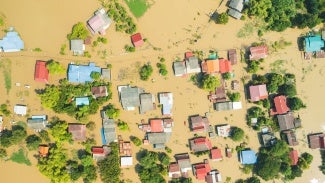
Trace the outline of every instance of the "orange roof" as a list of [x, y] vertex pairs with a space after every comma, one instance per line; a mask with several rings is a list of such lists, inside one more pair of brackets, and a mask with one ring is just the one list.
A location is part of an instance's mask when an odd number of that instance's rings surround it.
[[151, 132], [163, 132], [164, 128], [163, 130], [163, 120], [161, 119], [151, 119], [150, 122]]
[[217, 60], [207, 60], [204, 62], [202, 62], [202, 71], [207, 73], [208, 74], [215, 73], [219, 72], [219, 64]]
[[220, 73], [226, 73], [231, 71], [231, 62], [225, 59], [221, 58], [220, 60], [219, 58], [219, 67]]
[[47, 146], [41, 145], [43, 146], [39, 146], [39, 152], [40, 156], [44, 157], [48, 155], [49, 151], [49, 147]]
[[204, 180], [204, 179], [207, 174], [207, 173], [211, 171], [211, 169], [208, 163], [201, 163], [196, 165], [195, 166], [196, 178], [200, 180]]
[[217, 149], [211, 149], [211, 159], [218, 160], [218, 159], [222, 159], [221, 149], [219, 149], [215, 148]]
[[250, 50], [250, 60], [259, 60], [259, 59], [267, 57], [268, 51], [267, 46], [265, 45], [261, 45], [263, 46], [259, 46], [251, 47]]

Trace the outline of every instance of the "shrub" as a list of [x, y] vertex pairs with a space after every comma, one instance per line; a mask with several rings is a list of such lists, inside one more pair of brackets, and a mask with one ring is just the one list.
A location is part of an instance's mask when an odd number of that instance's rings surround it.
[[118, 121], [117, 125], [119, 129], [119, 130], [124, 131], [128, 130], [129, 128], [127, 123], [123, 121], [119, 120]]
[[72, 32], [67, 36], [69, 40], [76, 39], [80, 39], [85, 40], [89, 35], [89, 33], [87, 29], [83, 23], [80, 22], [76, 24], [72, 27]]
[[288, 98], [288, 105], [291, 110], [298, 110], [302, 108], [306, 108], [306, 106], [301, 99], [297, 97], [292, 97], [294, 98]]
[[240, 97], [241, 97], [239, 92], [232, 93], [228, 92], [227, 94], [229, 98], [232, 102], [236, 102], [240, 101]]
[[131, 141], [135, 144], [133, 145], [140, 146], [142, 143], [141, 139], [139, 139], [139, 138], [135, 136], [132, 136], [130, 137]]
[[100, 79], [101, 75], [101, 73], [97, 72], [91, 72], [90, 76], [93, 80], [97, 80]]
[[140, 73], [140, 79], [146, 81], [147, 81], [152, 74], [153, 73], [153, 69], [151, 65], [147, 64], [143, 65], [145, 66], [142, 66], [139, 73]]
[[223, 73], [222, 76], [222, 78], [226, 80], [230, 80], [231, 78], [232, 77], [230, 72], [226, 72], [228, 73]]
[[241, 128], [237, 127], [233, 127], [232, 130], [230, 138], [235, 141], [241, 141], [244, 137], [244, 132]]
[[114, 108], [116, 107], [112, 104], [110, 104], [106, 106], [105, 109], [105, 114], [110, 118], [114, 119], [118, 118], [120, 114], [120, 110], [118, 108]]
[[26, 140], [26, 147], [30, 150], [35, 150], [37, 149], [39, 145], [42, 141], [40, 137], [34, 134], [33, 135], [29, 135], [26, 139], [25, 142]]
[[221, 24], [227, 24], [229, 19], [228, 15], [226, 15], [228, 14], [224, 12], [224, 13], [219, 14], [216, 19], [216, 23]]
[[202, 82], [201, 84], [203, 89], [208, 91], [212, 91], [216, 89], [216, 87], [219, 87], [220, 85], [220, 81], [216, 76], [208, 75], [204, 75], [201, 82]]
[[125, 45], [124, 48], [126, 52], [135, 52], [136, 48], [135, 50], [135, 47], [127, 45]]

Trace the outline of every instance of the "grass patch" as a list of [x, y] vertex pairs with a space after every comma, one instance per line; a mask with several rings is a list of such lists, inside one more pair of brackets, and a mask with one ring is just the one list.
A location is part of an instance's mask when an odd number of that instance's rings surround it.
[[285, 74], [287, 70], [284, 68], [284, 64], [285, 64], [288, 62], [284, 60], [277, 60], [272, 63], [270, 65], [271, 72], [275, 73], [284, 74]]
[[61, 55], [65, 55], [65, 51], [67, 46], [68, 45], [65, 44], [61, 45], [60, 52]]
[[29, 166], [31, 166], [31, 163], [27, 156], [27, 154], [21, 147], [18, 152], [14, 152], [11, 156], [10, 159], [11, 160], [14, 162], [21, 164], [25, 164]]
[[145, 1], [147, 0], [125, 0], [125, 1], [128, 6], [130, 10], [136, 18], [138, 18], [142, 16], [147, 10], [149, 6], [147, 2]]
[[250, 37], [253, 33], [254, 31], [254, 27], [253, 23], [249, 22], [248, 22], [238, 31], [237, 36], [239, 38], [246, 38]]
[[1, 67], [5, 82], [5, 86], [7, 94], [8, 94], [12, 86], [11, 77], [11, 60], [7, 59], [3, 59], [2, 61], [1, 59], [2, 64], [0, 66]]
[[3, 26], [4, 25], [4, 21], [2, 17], [0, 17], [0, 26]]
[[36, 52], [41, 52], [43, 50], [40, 48], [34, 48], [33, 51]]

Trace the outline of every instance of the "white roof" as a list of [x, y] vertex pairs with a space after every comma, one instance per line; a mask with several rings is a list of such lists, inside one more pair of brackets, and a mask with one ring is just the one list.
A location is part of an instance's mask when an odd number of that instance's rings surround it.
[[229, 137], [230, 133], [231, 126], [229, 125], [224, 125], [222, 126], [217, 126], [217, 130], [218, 136], [225, 137]]
[[240, 102], [232, 102], [233, 106], [233, 110], [240, 109], [242, 109], [242, 103]]
[[122, 167], [131, 166], [133, 165], [133, 157], [129, 156], [122, 156], [124, 157], [120, 157], [121, 165]]
[[26, 115], [27, 113], [27, 107], [23, 105], [15, 105], [14, 108], [14, 113], [20, 115]]

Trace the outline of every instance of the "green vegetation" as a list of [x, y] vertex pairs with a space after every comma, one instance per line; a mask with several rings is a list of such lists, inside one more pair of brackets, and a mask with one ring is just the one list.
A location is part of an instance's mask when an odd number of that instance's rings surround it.
[[105, 183], [111, 183], [120, 182], [120, 174], [121, 172], [119, 163], [119, 159], [118, 144], [116, 143], [111, 143], [110, 145], [112, 150], [108, 157], [103, 160], [98, 162], [99, 172], [101, 179], [102, 182]]
[[8, 156], [6, 149], [0, 148], [0, 158], [4, 158]]
[[7, 129], [2, 131], [2, 134], [0, 140], [0, 144], [1, 146], [6, 148], [11, 146], [19, 144], [22, 140], [26, 138], [27, 134], [26, 130], [23, 126], [17, 125], [13, 125], [11, 130], [9, 130]]
[[279, 89], [279, 85], [280, 87], [283, 83], [284, 85], [284, 79], [282, 75], [280, 74], [275, 73], [271, 73], [266, 76], [268, 81], [267, 88], [268, 92], [271, 93], [277, 93]]
[[139, 177], [142, 183], [163, 182], [165, 182], [164, 176], [167, 174], [167, 167], [169, 164], [170, 159], [167, 154], [163, 153], [159, 153], [151, 151], [144, 149], [139, 152], [140, 158], [139, 157], [138, 171]]
[[8, 111], [8, 107], [7, 104], [1, 104], [0, 107], [0, 113], [8, 117], [8, 115], [9, 117], [11, 113], [9, 109]]
[[119, 130], [124, 131], [129, 130], [129, 127], [127, 123], [123, 121], [119, 120], [118, 121], [117, 125], [119, 129]]
[[209, 75], [204, 75], [202, 79], [200, 84], [203, 89], [209, 91], [213, 91], [217, 88], [215, 87], [219, 87], [221, 83], [220, 82], [219, 78], [215, 76]]
[[91, 148], [94, 146], [96, 146], [96, 140], [93, 138], [88, 138], [83, 142], [82, 143], [82, 144], [85, 148], [86, 152], [91, 153]]
[[86, 124], [86, 128], [90, 130], [91, 131], [92, 131], [96, 129], [96, 125], [95, 122], [91, 121]]
[[31, 166], [31, 163], [27, 156], [27, 153], [21, 148], [17, 151], [19, 152], [15, 152], [11, 155], [10, 160], [12, 160], [14, 162], [21, 164], [25, 164], [29, 166]]
[[300, 110], [302, 108], [306, 108], [306, 106], [300, 98], [296, 97], [291, 97], [293, 98], [288, 98], [287, 102], [290, 109], [293, 110]]
[[173, 178], [170, 182], [171, 183], [192, 183], [192, 181], [193, 183], [192, 178], [186, 178], [182, 177], [180, 178], [176, 178], [178, 179]]
[[140, 79], [146, 81], [149, 79], [153, 72], [153, 68], [150, 64], [147, 64], [143, 65], [140, 69], [140, 73], [139, 71], [140, 75]]
[[157, 66], [159, 70], [159, 72], [162, 76], [166, 76], [168, 73], [168, 71], [165, 64], [161, 63], [157, 63]]
[[204, 151], [194, 152], [194, 154], [196, 157], [200, 157], [201, 156], [210, 154], [210, 150], [208, 150]]
[[134, 145], [138, 146], [142, 145], [142, 143], [141, 139], [135, 136], [131, 136], [130, 138]]
[[[274, 130], [272, 131], [277, 131], [278, 129], [277, 123], [276, 123], [271, 119], [268, 118], [267, 113], [266, 113], [259, 107], [255, 106], [250, 108], [247, 110], [247, 123], [250, 127], [252, 123], [252, 118], [257, 118], [257, 122], [253, 129], [258, 131], [259, 129], [260, 131], [260, 127], [264, 126], [268, 126], [272, 128]], [[269, 101], [267, 100], [265, 100], [265, 103], [268, 103], [269, 105]], [[264, 101], [262, 102], [264, 103]]]
[[320, 166], [319, 167], [322, 173], [325, 175], [325, 150], [320, 150], [322, 162]]
[[280, 93], [287, 96], [292, 97], [296, 95], [297, 94], [296, 87], [294, 84], [284, 84], [286, 85], [282, 85], [280, 88]]
[[108, 104], [105, 108], [104, 106], [105, 113], [108, 117], [114, 119], [118, 118], [120, 114], [120, 110], [118, 108], [114, 108], [116, 107], [112, 104]]
[[2, 70], [3, 75], [5, 84], [5, 86], [7, 94], [9, 94], [10, 89], [12, 88], [11, 71], [11, 60], [7, 59], [2, 59], [0, 60], [1, 62], [0, 67]]
[[107, 42], [107, 38], [101, 37], [97, 37], [97, 42], [100, 42], [104, 44], [107, 44], [108, 40]]
[[72, 142], [72, 134], [68, 132], [68, 123], [65, 121], [63, 121], [58, 118], [55, 117], [49, 122], [51, 126], [49, 130], [49, 134], [50, 133], [57, 144], [60, 144], [64, 142]]
[[235, 141], [239, 141], [243, 140], [244, 136], [245, 135], [243, 130], [241, 128], [237, 127], [232, 127], [231, 131], [231, 135], [230, 138]]
[[91, 72], [90, 77], [94, 80], [99, 80], [101, 76], [101, 73], [99, 72]]
[[136, 18], [138, 18], [142, 16], [147, 10], [149, 6], [146, 0], [125, 0], [125, 1], [128, 6], [130, 10]]
[[[99, 108], [99, 106], [103, 104], [111, 98], [111, 93], [110, 88], [111, 84], [109, 82], [99, 81], [95, 81], [90, 83], [82, 84], [77, 85], [68, 83], [66, 79], [60, 81], [60, 83], [58, 86], [52, 85], [48, 85], [42, 90], [39, 93], [41, 100], [43, 106], [49, 108], [53, 109], [56, 113], [66, 113], [71, 116], [74, 116], [77, 120], [85, 121], [90, 114], [95, 114]], [[94, 86], [106, 86], [108, 89], [108, 97], [100, 97], [95, 99], [91, 97], [88, 98], [90, 102], [89, 106], [76, 106], [74, 99], [75, 97], [84, 96], [91, 96], [90, 88]]]
[[227, 13], [226, 12], [222, 12], [224, 13], [219, 14], [216, 19], [216, 23], [221, 24], [227, 24], [229, 20], [229, 17]]
[[126, 34], [132, 34], [136, 32], [136, 25], [133, 20], [128, 14], [125, 8], [116, 0], [107, 1], [101, 0], [102, 4], [102, 6], [108, 9], [107, 15], [113, 19], [115, 23], [115, 27], [116, 31], [128, 33]]
[[3, 26], [4, 24], [4, 18], [2, 17], [0, 17], [0, 26]]
[[34, 134], [33, 135], [29, 135], [25, 140], [26, 142], [26, 146], [28, 149], [29, 150], [36, 150], [39, 146], [39, 145], [42, 141], [42, 139], [38, 136]]
[[254, 177], [247, 178], [246, 180], [240, 179], [235, 182], [236, 183], [260, 183], [260, 179], [258, 177], [252, 176]]
[[92, 57], [90, 53], [87, 51], [85, 51], [83, 56], [89, 58], [91, 58]]
[[230, 80], [232, 78], [232, 74], [229, 72], [224, 73], [222, 74], [222, 78], [226, 80]]
[[36, 52], [42, 52], [42, 49], [40, 48], [34, 48], [33, 51]]
[[172, 149], [166, 146], [165, 147], [165, 151], [170, 154], [171, 152], [172, 154]]
[[50, 138], [48, 132], [45, 130], [43, 130], [39, 132], [39, 134], [42, 140], [48, 143], [50, 142]]
[[246, 60], [247, 65], [246, 70], [247, 72], [253, 74], [257, 73], [260, 68], [260, 64], [265, 60], [261, 59], [259, 60]]
[[65, 55], [66, 53], [65, 52], [67, 45], [66, 44], [62, 44], [60, 49], [60, 53], [59, 51], [60, 55]]
[[67, 35], [67, 37], [69, 40], [78, 39], [85, 40], [89, 35], [89, 33], [86, 27], [83, 22], [79, 22], [72, 27], [72, 31], [71, 33]]
[[136, 48], [132, 46], [128, 45], [125, 45], [124, 48], [126, 52], [135, 52], [136, 50]]
[[239, 38], [246, 38], [250, 37], [253, 33], [254, 31], [254, 27], [255, 27], [253, 23], [252, 22], [249, 22], [245, 23], [243, 27], [238, 31], [237, 36]]
[[65, 68], [58, 62], [53, 60], [49, 60], [48, 62], [47, 60], [46, 67], [49, 71], [50, 74], [62, 74], [66, 72]]
[[239, 102], [241, 97], [239, 92], [233, 92], [235, 93], [228, 92], [227, 95], [230, 100], [230, 101], [235, 102]]
[[[250, 174], [252, 171], [254, 167], [253, 165], [243, 165], [243, 167], [240, 167], [240, 170], [245, 174]], [[237, 152], [239, 152], [238, 150]]]

